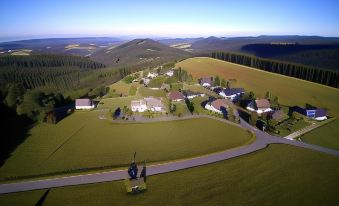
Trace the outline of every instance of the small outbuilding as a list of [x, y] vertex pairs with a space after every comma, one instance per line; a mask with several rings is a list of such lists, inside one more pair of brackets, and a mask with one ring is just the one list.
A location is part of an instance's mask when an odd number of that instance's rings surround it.
[[326, 112], [327, 111], [321, 108], [311, 107], [306, 108], [302, 108], [298, 106], [295, 106], [291, 108], [292, 113], [293, 112], [297, 112], [309, 118], [314, 119], [319, 121], [327, 119]]
[[89, 109], [93, 109], [95, 106], [94, 102], [90, 99], [76, 99], [75, 104], [75, 109], [79, 110], [86, 109], [84, 110]]
[[211, 87], [212, 86], [213, 78], [214, 77], [204, 77], [200, 79], [199, 80], [200, 85], [201, 85], [205, 87]]

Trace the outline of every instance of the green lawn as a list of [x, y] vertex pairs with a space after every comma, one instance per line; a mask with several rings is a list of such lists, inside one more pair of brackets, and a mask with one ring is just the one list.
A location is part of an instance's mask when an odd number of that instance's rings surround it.
[[110, 98], [102, 99], [98, 105], [98, 107], [97, 107], [99, 110], [104, 108], [116, 110], [119, 106], [121, 109], [125, 106], [127, 106], [129, 109], [130, 107], [132, 99], [133, 100], [139, 99], [142, 97], [134, 96], [130, 96], [128, 97], [124, 97]]
[[176, 105], [176, 109], [173, 113], [173, 115], [178, 116], [183, 116], [189, 113], [190, 113], [187, 107], [187, 106], [184, 101], [179, 101], [181, 102], [172, 102], [172, 104]]
[[129, 92], [129, 96], [133, 96], [136, 95], [137, 89], [137, 87], [135, 86], [131, 86]]
[[288, 135], [292, 133], [302, 129], [310, 125], [311, 124], [302, 119], [298, 120], [299, 121], [292, 119], [288, 119], [284, 121], [274, 128], [280, 132], [278, 135], [283, 137]]
[[[176, 63], [176, 68], [180, 67], [192, 74], [194, 78], [198, 78], [206, 76], [212, 76], [219, 75], [219, 77], [226, 79], [233, 79], [237, 80], [230, 86], [235, 87], [242, 87], [249, 91], [254, 91], [255, 97], [264, 97], [266, 92], [268, 91], [273, 95], [278, 96], [280, 104], [292, 106], [297, 105], [304, 107], [306, 103], [328, 110], [329, 114], [336, 117], [339, 117], [339, 109], [338, 105], [339, 99], [339, 89], [326, 86], [302, 80], [260, 70], [219, 60], [208, 58], [192, 58]], [[338, 148], [339, 144], [339, 132], [338, 127], [331, 127], [326, 125], [318, 129], [315, 130], [313, 136], [312, 133], [308, 134], [303, 138], [306, 141], [333, 148]], [[326, 131], [325, 134], [321, 132]], [[339, 125], [339, 123], [334, 124]]]
[[[201, 155], [232, 148], [249, 143], [252, 139], [251, 135], [245, 130], [214, 120], [205, 118], [167, 122], [128, 124], [115, 124], [111, 122], [110, 117], [105, 121], [98, 118], [103, 113], [99, 110], [93, 111], [84, 111], [76, 112], [62, 121], [55, 125], [49, 124], [40, 124], [30, 130], [30, 137], [14, 151], [12, 155], [0, 169], [0, 179], [7, 177], [43, 174], [48, 174], [56, 172], [74, 171], [84, 168], [99, 169], [103, 167], [118, 167], [125, 166], [130, 163], [133, 153], [137, 152], [138, 156], [138, 160], [146, 160], [150, 162], [165, 161]], [[196, 128], [202, 128], [197, 131]]]
[[[304, 205], [308, 206], [315, 205], [322, 205], [331, 206], [338, 205], [339, 199], [339, 189], [338, 185], [339, 179], [339, 158], [305, 149], [284, 145], [271, 145], [266, 149], [240, 157], [204, 166], [148, 177], [148, 191], [138, 195], [127, 195], [123, 190], [123, 185], [121, 181], [51, 189], [44, 203], [45, 206], [58, 205], [170, 205], [270, 205]], [[34, 205], [45, 190], [3, 195], [0, 195], [0, 205]]]
[[337, 119], [317, 129], [305, 134], [306, 135], [301, 136], [302, 141], [313, 144], [316, 144], [322, 146], [339, 150], [339, 120]]
[[154, 90], [147, 88], [143, 86], [142, 85], [139, 89], [139, 94], [144, 97], [150, 97], [148, 96], [159, 97], [164, 97], [166, 96], [166, 92], [163, 90]]
[[171, 85], [171, 89], [169, 90], [174, 91], [180, 91], [178, 90], [183, 89], [183, 83], [172, 83]]
[[189, 90], [195, 92], [199, 92], [204, 93], [210, 96], [216, 97], [216, 98], [220, 96], [218, 95], [214, 92], [199, 85], [192, 85], [184, 84], [183, 90]]
[[135, 82], [127, 84], [128, 83], [126, 83], [122, 80], [119, 81], [109, 86], [110, 88], [110, 93], [114, 94], [115, 93], [120, 95], [121, 93], [124, 96], [128, 96], [130, 94], [131, 86], [137, 87], [136, 88], [140, 86], [140, 84]]
[[148, 85], [149, 87], [154, 88], [160, 88], [164, 82], [166, 78], [167, 77], [161, 76], [157, 77], [156, 77], [151, 80]]

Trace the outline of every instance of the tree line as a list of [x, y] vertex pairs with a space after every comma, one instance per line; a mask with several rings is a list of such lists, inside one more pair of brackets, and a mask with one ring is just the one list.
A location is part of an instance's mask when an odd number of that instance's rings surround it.
[[7, 55], [0, 58], [0, 67], [4, 67], [29, 68], [54, 67], [77, 67], [83, 69], [98, 69], [106, 67], [104, 64], [93, 61], [88, 58], [84, 57], [76, 56], [54, 55], [49, 55], [45, 54], [43, 55], [17, 56]]
[[240, 54], [227, 52], [212, 52], [211, 57], [217, 59], [247, 66], [270, 72], [276, 73], [305, 80], [325, 85], [338, 88], [339, 86], [339, 72], [330, 70], [323, 69], [297, 64], [261, 58], [249, 55]]

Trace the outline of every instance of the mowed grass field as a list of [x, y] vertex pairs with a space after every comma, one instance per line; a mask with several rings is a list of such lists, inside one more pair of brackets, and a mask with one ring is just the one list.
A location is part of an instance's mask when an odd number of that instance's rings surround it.
[[[278, 96], [280, 104], [292, 106], [297, 105], [304, 107], [306, 103], [311, 104], [317, 107], [325, 108], [331, 116], [339, 117], [339, 89], [333, 88], [310, 82], [263, 71], [256, 69], [223, 61], [210, 58], [191, 58], [176, 64], [176, 67], [181, 67], [193, 75], [194, 78], [198, 78], [206, 76], [213, 76], [218, 75], [225, 79], [236, 79], [236, 83], [231, 84], [232, 87], [243, 87], [245, 90], [254, 92], [256, 97], [264, 97], [266, 92], [268, 91], [272, 94]], [[339, 150], [339, 122], [337, 119], [335, 122], [317, 129], [310, 133], [305, 134], [302, 138], [305, 142], [321, 145]]]
[[142, 161], [153, 162], [166, 161], [197, 156], [232, 148], [247, 144], [254, 139], [252, 135], [246, 130], [214, 120], [205, 118], [165, 122], [145, 123], [137, 123], [123, 124], [113, 123], [108, 116], [106, 120], [98, 119], [103, 113], [99, 110], [92, 111], [77, 111], [57, 124], [40, 124], [30, 130], [30, 137], [15, 150], [12, 155], [0, 169], [0, 180], [9, 177], [32, 175], [49, 174], [56, 172], [61, 172], [78, 170], [84, 168], [91, 168], [98, 169], [105, 166], [114, 168], [123, 167], [127, 167], [130, 163], [133, 157], [134, 152], [137, 152], [137, 160]]
[[[338, 205], [339, 199], [338, 193], [339, 171], [339, 158], [305, 149], [284, 145], [271, 145], [266, 149], [240, 157], [204, 166], [148, 177], [147, 181], [148, 191], [138, 195], [127, 195], [124, 191], [122, 182], [118, 181], [105, 183], [66, 187], [51, 189], [45, 200], [43, 205], [49, 206], [58, 205], [169, 205], [268, 205], [320, 205], [333, 206]], [[46, 190], [34, 191], [0, 195], [0, 205], [35, 205]]]

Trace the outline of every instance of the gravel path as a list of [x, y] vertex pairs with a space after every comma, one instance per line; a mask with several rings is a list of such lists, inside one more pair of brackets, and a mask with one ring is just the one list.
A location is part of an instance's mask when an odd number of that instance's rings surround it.
[[[144, 120], [143, 122], [160, 121], [168, 121], [197, 118], [204, 117], [213, 119], [244, 128], [253, 132], [256, 134], [256, 139], [252, 144], [237, 148], [194, 158], [175, 161], [161, 164], [149, 165], [147, 167], [147, 174], [150, 175], [160, 174], [189, 168], [208, 164], [244, 155], [266, 148], [270, 144], [286, 144], [306, 148], [328, 154], [338, 156], [339, 158], [339, 151], [305, 143], [284, 138], [272, 136], [253, 127], [246, 122], [242, 120], [239, 125], [229, 121], [206, 115], [201, 115], [197, 116], [193, 115], [191, 116], [187, 116], [180, 118], [168, 118]], [[80, 175], [38, 180], [15, 183], [5, 184], [0, 184], [0, 194], [41, 189], [84, 184], [97, 183], [123, 179], [127, 178], [127, 170], [114, 170], [116, 171], [103, 172], [91, 174]]]

